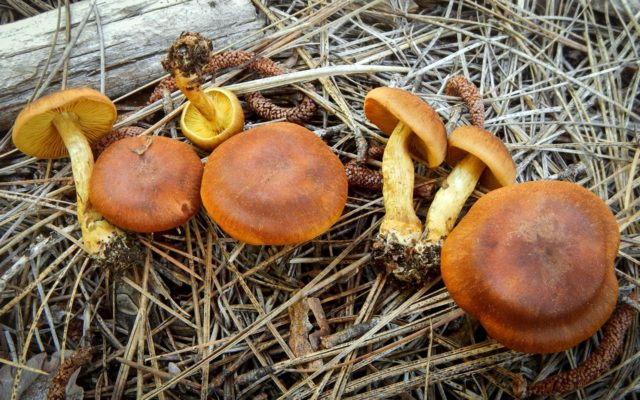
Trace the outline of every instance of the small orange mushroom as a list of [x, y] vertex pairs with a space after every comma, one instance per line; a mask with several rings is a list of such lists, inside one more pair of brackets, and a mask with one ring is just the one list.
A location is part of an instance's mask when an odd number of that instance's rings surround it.
[[194, 32], [184, 32], [169, 49], [167, 56], [162, 62], [163, 67], [174, 77], [176, 85], [189, 100], [181, 114], [180, 123], [182, 133], [197, 146], [204, 150], [211, 150], [230, 137], [243, 129], [244, 123], [244, 115], [240, 102], [232, 92], [221, 88], [211, 88], [205, 91], [201, 89], [203, 69], [208, 66], [212, 45], [211, 41]]
[[442, 241], [452, 229], [465, 203], [475, 188], [478, 181], [491, 189], [512, 184], [516, 178], [516, 167], [509, 152], [500, 139], [483, 129], [473, 126], [463, 126], [453, 130], [448, 139], [448, 149], [447, 162], [454, 167], [443, 183], [441, 189], [437, 191], [426, 217], [426, 241], [423, 245], [440, 246]]
[[617, 223], [607, 205], [594, 194], [574, 183], [554, 181], [541, 181], [507, 186], [493, 191], [478, 200], [445, 240], [442, 249], [441, 271], [444, 282], [452, 297], [461, 308], [479, 320], [490, 335], [505, 346], [514, 350], [531, 353], [557, 352], [572, 347], [593, 335], [611, 315], [617, 300], [618, 286], [614, 271], [614, 263], [620, 239]]
[[88, 254], [97, 258], [104, 258], [106, 249], [119, 237], [123, 237], [123, 232], [111, 225], [92, 206], [89, 200], [89, 181], [94, 165], [94, 161], [91, 144], [110, 132], [116, 117], [116, 109], [110, 99], [94, 89], [82, 87], [59, 91], [43, 97], [27, 105], [19, 114], [13, 127], [12, 139], [17, 148], [28, 155], [45, 159], [70, 158], [77, 197], [77, 215], [83, 238], [83, 245]]
[[105, 149], [96, 162], [90, 185], [90, 199], [95, 208], [113, 224], [127, 230], [138, 232], [159, 232], [171, 229], [183, 224], [196, 214], [200, 206], [199, 192], [203, 171], [203, 167], [199, 157], [190, 146], [177, 140], [158, 136], [153, 137], [132, 137], [119, 140]]
[[456, 94], [462, 97], [469, 107], [475, 126], [466, 126], [458, 127], [449, 135], [446, 162], [454, 167], [435, 194], [426, 216], [424, 239], [415, 246], [419, 254], [428, 255], [421, 260], [422, 275], [420, 281], [431, 277], [431, 272], [440, 267], [440, 258], [442, 242], [454, 226], [465, 204], [479, 181], [487, 188], [493, 189], [515, 183], [517, 173], [516, 167], [509, 152], [500, 139], [483, 129], [484, 119], [484, 108], [477, 88], [463, 76], [455, 76], [447, 82], [446, 90], [448, 94]]
[[263, 125], [246, 131], [234, 136], [217, 147], [210, 156], [204, 170], [201, 194], [204, 207], [215, 222], [228, 234], [237, 240], [256, 245], [281, 245], [299, 243], [312, 239], [328, 230], [340, 217], [346, 203], [348, 189], [345, 171], [339, 159], [322, 140], [305, 128], [292, 123], [278, 122]]

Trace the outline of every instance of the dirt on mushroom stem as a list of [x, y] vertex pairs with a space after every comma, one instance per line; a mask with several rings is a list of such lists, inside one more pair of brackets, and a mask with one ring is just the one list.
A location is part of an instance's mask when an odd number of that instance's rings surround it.
[[410, 127], [402, 123], [398, 123], [391, 136], [383, 156], [382, 173], [387, 184], [383, 186], [385, 213], [379, 232], [372, 247], [374, 260], [377, 265], [393, 275], [397, 281], [403, 284], [420, 283], [429, 278], [429, 260], [416, 247], [419, 241], [422, 226], [413, 209], [413, 187], [414, 179], [413, 162], [408, 153], [408, 140], [412, 134]]
[[[141, 252], [138, 243], [126, 233], [111, 224], [98, 212], [92, 206], [88, 198], [88, 188], [87, 175], [90, 175], [93, 169], [93, 157], [88, 142], [84, 139], [81, 152], [82, 156], [78, 155], [79, 150], [74, 148], [73, 142], [69, 142], [69, 153], [71, 158], [72, 166], [76, 166], [74, 177], [77, 194], [77, 211], [83, 239], [83, 243], [90, 255], [99, 263], [115, 271], [122, 271], [134, 265], [141, 265], [142, 261]], [[88, 171], [78, 168], [79, 164], [88, 167]], [[60, 127], [58, 132], [65, 132], [63, 125], [55, 125]], [[59, 120], [56, 124], [62, 124]]]
[[205, 68], [209, 62], [213, 42], [196, 32], [183, 32], [180, 36], [168, 49], [166, 58], [161, 61], [162, 66], [174, 78], [176, 85], [187, 98], [194, 107], [201, 113], [204, 118], [210, 122], [214, 131], [219, 129], [215, 102], [209, 96], [205, 94], [201, 87], [204, 82], [203, 76]]
[[484, 170], [484, 164], [477, 157], [469, 155], [459, 163], [445, 180], [440, 188], [436, 193], [429, 209], [425, 223], [426, 235], [425, 239], [416, 244], [416, 249], [421, 253], [436, 255], [434, 259], [427, 261], [426, 265], [430, 268], [438, 270], [440, 265], [440, 252], [444, 240], [452, 229], [466, 201], [473, 191], [477, 182]]
[[103, 257], [95, 260], [100, 265], [108, 269], [116, 278], [131, 268], [143, 265], [144, 261], [144, 253], [143, 248], [139, 241], [135, 237], [128, 233], [124, 233], [109, 244], [105, 250]]
[[[161, 61], [163, 67], [170, 72], [178, 70], [185, 76], [190, 76], [195, 75], [201, 79], [204, 67], [208, 64], [211, 50], [212, 50], [212, 41], [195, 32], [183, 32], [180, 36], [172, 45], [168, 51], [167, 57]], [[192, 83], [200, 85], [203, 81], [197, 81]]]
[[[76, 195], [76, 215], [81, 234], [82, 246], [87, 256], [96, 261], [116, 266], [120, 269], [135, 262], [136, 256], [135, 246], [123, 231], [114, 226], [94, 208], [89, 198], [89, 183], [94, 167], [94, 159], [91, 144], [109, 132], [116, 118], [116, 109], [111, 100], [96, 90], [86, 87], [78, 87], [55, 92], [35, 100], [22, 110], [15, 121], [12, 138], [18, 149], [37, 158], [48, 159], [69, 156]], [[48, 138], [48, 141], [36, 140], [38, 132]], [[39, 131], [33, 127], [39, 127]]]
[[440, 246], [429, 246], [419, 247], [417, 242], [407, 245], [399, 242], [394, 232], [387, 234], [379, 234], [374, 242], [372, 246], [372, 256], [378, 268], [383, 268], [397, 279], [393, 281], [400, 286], [419, 286], [437, 277], [440, 263]]

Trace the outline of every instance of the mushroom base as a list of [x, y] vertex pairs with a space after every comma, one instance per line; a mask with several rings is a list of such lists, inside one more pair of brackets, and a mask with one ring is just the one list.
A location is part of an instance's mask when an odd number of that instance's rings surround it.
[[440, 263], [440, 244], [433, 244], [427, 245], [414, 241], [407, 243], [398, 239], [394, 233], [379, 234], [372, 246], [373, 252], [372, 256], [376, 266], [382, 268], [393, 276], [398, 283], [405, 286], [420, 286], [438, 276]]
[[107, 245], [103, 253], [103, 257], [97, 260], [98, 263], [106, 268], [115, 276], [119, 276], [129, 269], [135, 266], [142, 266], [144, 263], [144, 257], [145, 253], [140, 243], [128, 234], [118, 236]]

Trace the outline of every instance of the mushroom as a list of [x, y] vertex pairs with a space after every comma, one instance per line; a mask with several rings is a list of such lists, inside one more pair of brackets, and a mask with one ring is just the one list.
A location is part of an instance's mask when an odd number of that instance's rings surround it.
[[617, 222], [605, 203], [595, 195], [577, 184], [557, 181], [543, 181], [518, 184], [497, 189], [480, 198], [443, 242], [441, 271], [444, 282], [453, 299], [465, 311], [479, 320], [490, 336], [510, 349], [530, 353], [558, 352], [571, 347], [593, 335], [611, 315], [617, 300], [618, 286], [614, 271], [614, 263], [620, 239]]
[[436, 255], [436, 259], [430, 261], [429, 265], [437, 267], [439, 263], [437, 259], [442, 241], [449, 233], [453, 227], [466, 201], [470, 196], [479, 181], [489, 189], [510, 185], [516, 181], [516, 166], [502, 141], [484, 129], [474, 126], [463, 126], [455, 129], [448, 138], [448, 149], [447, 162], [454, 167], [443, 183], [441, 188], [437, 191], [427, 213], [425, 225], [426, 231], [426, 239], [417, 247]]
[[77, 215], [83, 238], [83, 245], [87, 253], [98, 258], [104, 258], [106, 248], [115, 243], [116, 238], [123, 236], [121, 231], [106, 221], [101, 214], [94, 209], [89, 200], [89, 181], [94, 165], [94, 159], [90, 145], [104, 135], [109, 133], [116, 118], [116, 109], [109, 98], [91, 88], [82, 87], [59, 91], [43, 97], [27, 105], [19, 114], [13, 127], [12, 139], [17, 148], [28, 155], [39, 158], [52, 159], [70, 157], [77, 198]]
[[203, 205], [210, 216], [225, 232], [237, 240], [256, 245], [281, 245], [299, 243], [309, 240], [327, 231], [341, 216], [347, 197], [347, 180], [342, 164], [325, 143], [304, 127], [289, 122], [275, 122], [256, 127], [234, 136], [216, 148], [210, 156], [204, 170], [201, 194]]
[[[284, 74], [286, 70], [268, 58], [262, 57], [252, 52], [236, 50], [230, 50], [211, 55], [207, 65], [201, 70], [207, 75], [214, 75], [221, 69], [240, 67], [251, 70], [265, 76], [274, 76]], [[269, 120], [281, 119], [300, 124], [312, 118], [315, 113], [317, 106], [311, 98], [305, 94], [299, 104], [291, 107], [278, 106], [258, 92], [246, 93], [247, 106], [263, 118]], [[150, 96], [147, 105], [163, 98], [165, 92], [171, 92], [177, 89], [175, 81], [171, 76], [160, 81]], [[313, 84], [305, 83], [307, 90], [314, 91]]]
[[390, 136], [384, 152], [382, 164], [383, 184], [383, 194], [385, 213], [374, 248], [374, 258], [394, 274], [400, 281], [411, 282], [421, 275], [423, 255], [416, 251], [415, 246], [422, 234], [423, 228], [413, 206], [414, 166], [409, 149], [428, 166], [432, 168], [441, 164], [446, 154], [446, 136], [444, 124], [438, 115], [430, 106], [417, 96], [401, 89], [386, 87], [381, 87], [372, 90], [365, 96], [364, 109], [366, 117], [386, 134]]
[[211, 41], [194, 32], [184, 32], [169, 49], [167, 58], [162, 61], [163, 67], [173, 76], [176, 85], [189, 100], [182, 112], [180, 122], [182, 133], [197, 146], [204, 150], [211, 150], [230, 137], [243, 129], [244, 123], [244, 115], [240, 102], [232, 92], [221, 88], [211, 88], [205, 91], [201, 89], [203, 69], [208, 65], [212, 45]]
[[95, 208], [104, 215], [106, 219], [115, 225], [126, 230], [145, 233], [166, 231], [183, 224], [193, 217], [200, 208], [200, 199], [199, 193], [203, 171], [203, 167], [199, 157], [190, 146], [175, 139], [157, 136], [132, 137], [119, 140], [105, 149], [96, 162], [90, 185], [90, 199]]

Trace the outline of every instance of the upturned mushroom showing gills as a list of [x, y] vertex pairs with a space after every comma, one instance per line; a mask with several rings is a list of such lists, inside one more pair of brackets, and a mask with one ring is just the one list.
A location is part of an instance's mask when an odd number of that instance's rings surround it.
[[200, 189], [203, 167], [199, 157], [190, 146], [177, 140], [158, 136], [124, 138], [114, 143], [105, 149], [96, 162], [90, 185], [90, 199], [95, 208], [99, 211], [113, 224], [124, 229], [137, 232], [159, 232], [169, 230], [185, 223], [196, 214], [200, 206]]
[[47, 95], [27, 105], [19, 114], [13, 127], [12, 138], [16, 147], [28, 155], [45, 159], [70, 157], [77, 198], [77, 215], [82, 234], [84, 249], [92, 256], [102, 258], [107, 247], [123, 234], [120, 230], [110, 224], [92, 206], [89, 200], [89, 180], [93, 170], [94, 160], [90, 144], [109, 132], [116, 118], [116, 108], [110, 100], [99, 92], [89, 88], [73, 88]]
[[238, 240], [255, 245], [281, 245], [301, 243], [312, 239], [326, 232], [340, 218], [347, 199], [347, 183], [345, 171], [339, 159], [324, 142], [307, 129], [296, 124], [284, 122], [274, 122], [251, 129], [234, 136], [215, 149], [209, 158], [204, 171], [201, 195], [204, 207], [213, 220], [228, 234]]
[[592, 336], [610, 316], [616, 304], [618, 293], [618, 286], [614, 271], [614, 263], [620, 239], [618, 228], [615, 218], [607, 206], [600, 198], [577, 184], [557, 181], [542, 181], [517, 184], [497, 189], [480, 198], [444, 241], [442, 249], [441, 272], [446, 287], [459, 307], [478, 319], [489, 335], [507, 347], [517, 351], [532, 353], [558, 352], [571, 347]]
[[411, 152], [431, 168], [441, 164], [445, 157], [447, 140], [443, 122], [434, 110], [419, 97], [404, 90], [387, 87], [381, 87], [372, 90], [365, 96], [364, 109], [366, 117], [390, 137], [385, 149], [382, 162], [383, 186], [383, 194], [385, 213], [374, 248], [374, 258], [395, 276], [398, 280], [406, 282], [416, 282], [422, 274], [425, 255], [415, 250], [415, 246], [423, 232], [422, 223], [415, 213], [413, 202], [414, 168]]
[[177, 86], [189, 101], [182, 112], [180, 122], [182, 134], [203, 150], [211, 150], [230, 137], [243, 129], [244, 123], [244, 115], [240, 102], [234, 94], [227, 90], [220, 88], [213, 88], [203, 91], [201, 87], [203, 80], [203, 69], [208, 65], [212, 46], [212, 42], [195, 32], [184, 32], [173, 44], [168, 51], [167, 57], [162, 62], [163, 67], [173, 76]]
[[475, 126], [463, 126], [455, 129], [448, 138], [448, 149], [447, 162], [454, 167], [435, 195], [427, 213], [425, 226], [426, 232], [426, 238], [417, 246], [423, 252], [433, 254], [435, 258], [427, 262], [427, 268], [439, 266], [439, 255], [442, 242], [454, 226], [465, 203], [472, 193], [479, 181], [487, 188], [492, 189], [513, 184], [516, 178], [516, 168], [509, 152], [501, 140], [487, 131]]

